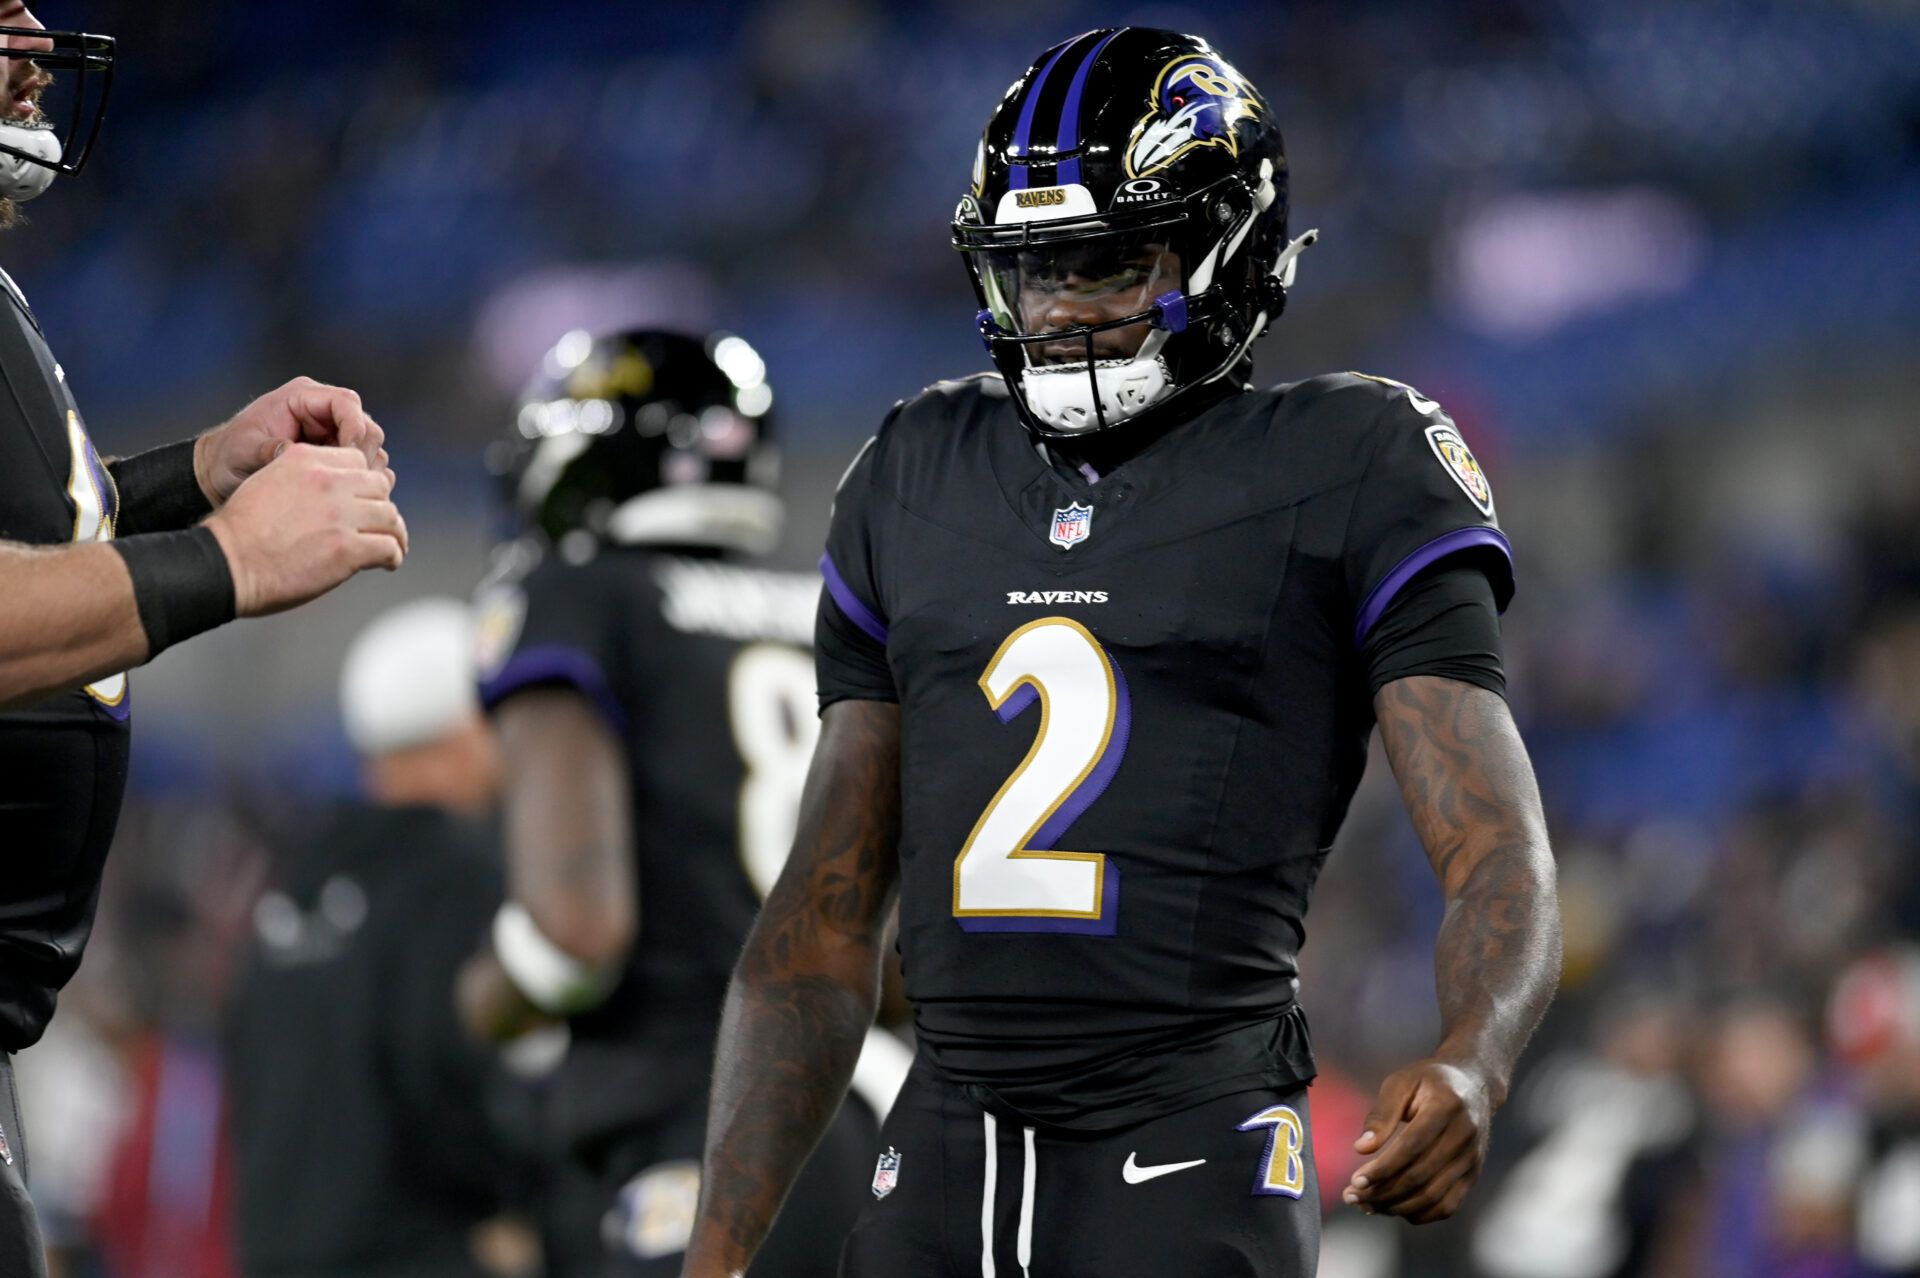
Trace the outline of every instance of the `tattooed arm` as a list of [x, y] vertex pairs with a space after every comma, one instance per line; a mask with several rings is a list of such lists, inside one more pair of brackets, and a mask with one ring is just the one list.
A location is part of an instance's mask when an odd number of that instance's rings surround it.
[[754, 925], [733, 975], [720, 1032], [710, 1104], [699, 1212], [685, 1267], [687, 1278], [723, 1278], [744, 1273], [791, 1185], [841, 1102], [878, 1000], [883, 936], [896, 891], [899, 826], [899, 708], [890, 702], [840, 701], [827, 709], [805, 789], [793, 852]]
[[1355, 1148], [1372, 1158], [1357, 1169], [1344, 1195], [1347, 1203], [1425, 1223], [1452, 1216], [1480, 1171], [1493, 1112], [1504, 1102], [1516, 1061], [1551, 999], [1561, 968], [1561, 936], [1552, 857], [1531, 767], [1505, 701], [1493, 692], [1456, 680], [1418, 675], [1393, 681], [1379, 690], [1374, 703], [1387, 753], [1405, 803], [1447, 899], [1435, 955], [1443, 1038], [1433, 1055], [1387, 1077]]

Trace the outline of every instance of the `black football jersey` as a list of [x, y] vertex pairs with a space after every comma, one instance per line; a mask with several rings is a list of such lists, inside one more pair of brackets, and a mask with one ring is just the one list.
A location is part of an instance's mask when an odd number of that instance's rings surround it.
[[[805, 774], [818, 730], [811, 642], [820, 578], [632, 547], [602, 547], [577, 561], [522, 545], [477, 600], [484, 702], [492, 707], [524, 688], [558, 684], [577, 689], [595, 704], [626, 745], [630, 761], [639, 911], [637, 939], [623, 981], [605, 1003], [575, 1020], [568, 1068], [583, 1076], [605, 1069], [604, 1085], [577, 1077], [568, 1103], [641, 1104], [684, 1083], [701, 1089], [730, 972], [762, 898], [787, 856]], [[635, 1053], [651, 1055], [652, 1089], [636, 1085]], [[607, 1114], [573, 1120], [583, 1127], [605, 1127], [637, 1115]]]
[[1338, 374], [1220, 400], [1095, 483], [1049, 464], [1019, 425], [997, 377], [942, 384], [899, 408], [844, 478], [834, 508], [819, 629], [821, 699], [897, 699], [902, 710], [901, 950], [922, 1052], [948, 1076], [1028, 1119], [1087, 1129], [1121, 1125], [1228, 1092], [1312, 1077], [1311, 1055], [1294, 994], [1308, 896], [1362, 772], [1373, 718], [1361, 642], [1401, 588], [1432, 563], [1460, 554], [1484, 566], [1500, 607], [1512, 594], [1510, 557], [1484, 473], [1440, 407], [1399, 382]]
[[[58, 991], [75, 972], [92, 925], [104, 863], [119, 813], [127, 773], [130, 711], [127, 676], [121, 674], [27, 708], [0, 712], [0, 1050], [18, 1051], [37, 1041], [53, 1011]], [[17, 286], [0, 271], [0, 379], [0, 540], [40, 546], [111, 538], [119, 502], [112, 480], [91, 443], [64, 376]]]

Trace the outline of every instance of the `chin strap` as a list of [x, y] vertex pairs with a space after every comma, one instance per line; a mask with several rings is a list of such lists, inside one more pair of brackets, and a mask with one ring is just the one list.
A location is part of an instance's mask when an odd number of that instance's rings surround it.
[[1290, 241], [1278, 255], [1271, 271], [1257, 286], [1262, 308], [1252, 327], [1249, 342], [1282, 314], [1286, 306], [1288, 293], [1294, 282], [1299, 256], [1317, 241], [1320, 233], [1316, 227], [1304, 232]]
[[1317, 242], [1320, 232], [1316, 228], [1307, 230], [1290, 242], [1277, 257], [1272, 273], [1282, 290], [1291, 288], [1294, 281], [1298, 257], [1308, 248]]

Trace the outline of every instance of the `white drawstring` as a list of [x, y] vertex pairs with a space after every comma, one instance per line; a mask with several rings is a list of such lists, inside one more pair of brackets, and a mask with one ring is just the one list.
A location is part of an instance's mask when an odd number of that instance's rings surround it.
[[981, 1268], [982, 1278], [996, 1278], [993, 1254], [994, 1200], [997, 1171], [997, 1124], [993, 1114], [983, 1111], [985, 1143], [985, 1165], [981, 1220], [982, 1242]]
[[1028, 1270], [1031, 1261], [1034, 1205], [1037, 1170], [1035, 1131], [1032, 1126], [1024, 1127], [1024, 1153], [1023, 1186], [1017, 1238], [1017, 1259], [1022, 1271], [1022, 1278], [1030, 1278]]
[[[997, 1123], [993, 1114], [983, 1111], [985, 1154], [981, 1223], [982, 1250], [981, 1259], [981, 1278], [995, 1278], [994, 1243], [994, 1206], [998, 1170]], [[1024, 1151], [1021, 1200], [1016, 1243], [1016, 1256], [1023, 1278], [1030, 1278], [1035, 1194], [1037, 1177], [1037, 1159], [1035, 1129], [1029, 1126], [1023, 1128]]]

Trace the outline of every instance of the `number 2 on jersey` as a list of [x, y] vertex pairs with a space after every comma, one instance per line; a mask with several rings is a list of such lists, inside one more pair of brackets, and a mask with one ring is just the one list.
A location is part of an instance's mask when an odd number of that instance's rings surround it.
[[1084, 626], [1070, 619], [1052, 616], [1019, 627], [1001, 644], [978, 683], [1001, 723], [1011, 723], [1037, 702], [1041, 712], [1032, 747], [978, 819], [954, 862], [953, 911], [961, 927], [969, 931], [1065, 932], [1112, 936], [1117, 927], [1118, 872], [1103, 853], [1061, 850], [1057, 842], [1112, 781], [1127, 747], [1132, 721], [1127, 686], [1116, 663]]

